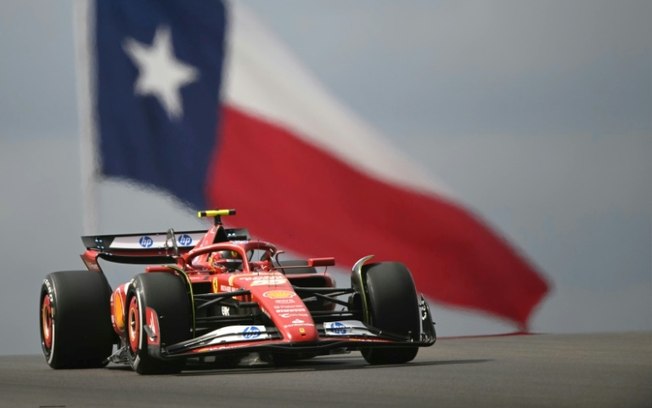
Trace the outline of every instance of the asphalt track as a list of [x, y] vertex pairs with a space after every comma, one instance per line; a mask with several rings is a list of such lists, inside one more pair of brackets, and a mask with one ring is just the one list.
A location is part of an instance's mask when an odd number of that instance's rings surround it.
[[617, 334], [504, 336], [473, 338], [441, 339], [431, 348], [421, 349], [414, 362], [398, 366], [368, 366], [358, 353], [324, 357], [280, 367], [260, 363], [245, 365], [232, 369], [205, 369], [168, 376], [140, 376], [124, 368], [112, 366], [102, 369], [78, 370], [51, 370], [40, 356], [0, 356], [0, 406], [5, 407], [247, 407], [327, 407], [350, 406], [415, 407], [652, 407], [652, 333], [622, 333]]

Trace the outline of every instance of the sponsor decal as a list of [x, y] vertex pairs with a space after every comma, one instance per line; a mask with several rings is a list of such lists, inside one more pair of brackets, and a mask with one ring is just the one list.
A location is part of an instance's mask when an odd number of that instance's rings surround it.
[[252, 280], [251, 286], [275, 285], [279, 285], [284, 284], [288, 281], [285, 278], [281, 277], [269, 277], [267, 278], [263, 277], [265, 278], [260, 278]]
[[332, 336], [343, 336], [349, 333], [349, 326], [341, 322], [327, 322], [323, 324], [326, 331], [326, 334], [330, 334]]
[[280, 285], [285, 284], [289, 281], [283, 277], [275, 273], [257, 273], [255, 274], [239, 274], [235, 276], [230, 277], [230, 284], [233, 284], [233, 280], [237, 279], [238, 281], [245, 282], [250, 282], [250, 286], [275, 285]]
[[310, 316], [306, 315], [301, 316], [307, 319], [305, 320], [303, 319], [297, 318], [297, 315], [292, 314], [294, 315], [288, 315], [289, 318], [295, 318], [290, 323], [283, 325], [284, 328], [301, 327], [315, 327], [314, 323], [307, 321], [308, 320], [310, 320]]
[[152, 247], [153, 243], [153, 239], [151, 237], [147, 236], [141, 236], [138, 241], [140, 246], [144, 248], [148, 248]]
[[334, 333], [339, 335], [343, 335], [347, 333], [347, 328], [343, 323], [339, 322], [333, 322], [331, 325], [330, 330]]
[[[152, 235], [130, 236], [118, 236], [112, 241], [109, 247], [116, 249], [129, 249], [152, 248], [164, 248], [168, 240], [163, 234], [154, 234]], [[180, 247], [186, 247], [191, 246], [201, 240], [201, 234], [187, 234], [183, 233], [175, 238]]]
[[236, 290], [234, 287], [229, 286], [220, 284], [219, 281], [218, 277], [213, 277], [212, 280], [212, 292], [215, 293], [228, 292], [232, 292]]
[[260, 337], [261, 333], [260, 329], [258, 327], [254, 326], [249, 326], [244, 329], [243, 334], [244, 339], [254, 339]]
[[192, 244], [192, 240], [193, 241], [191, 236], [187, 234], [183, 234], [178, 237], [178, 244], [184, 246], [188, 246]]
[[280, 317], [285, 319], [301, 317], [306, 318], [310, 317], [310, 315], [306, 313], [280, 313], [279, 316]]
[[272, 299], [287, 299], [296, 296], [296, 293], [286, 290], [273, 290], [263, 293], [263, 296]]
[[208, 345], [212, 345], [226, 343], [269, 339], [270, 335], [266, 333], [266, 329], [264, 325], [235, 325], [221, 328], [205, 334], [199, 337], [195, 338], [195, 342]]
[[230, 307], [228, 306], [221, 306], [221, 315], [224, 316], [230, 316]]
[[310, 323], [302, 323], [300, 324], [292, 324], [284, 325], [283, 327], [286, 329], [290, 328], [299, 327], [299, 328], [305, 330], [305, 327], [314, 327], [314, 324]]
[[305, 313], [306, 311], [305, 307], [279, 307], [275, 306], [275, 309], [276, 313], [280, 314], [287, 313], [291, 314], [300, 313]]
[[344, 321], [325, 322], [323, 325], [326, 335], [335, 336], [353, 336], [376, 337], [376, 335], [370, 332], [364, 323], [354, 320], [348, 320]]

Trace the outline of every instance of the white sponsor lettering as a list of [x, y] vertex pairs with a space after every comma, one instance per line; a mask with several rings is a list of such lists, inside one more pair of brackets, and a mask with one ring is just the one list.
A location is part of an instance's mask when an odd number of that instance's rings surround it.
[[306, 311], [305, 307], [275, 307], [275, 311], [279, 314], [286, 313], [305, 313]]
[[253, 280], [250, 285], [253, 286], [275, 285], [281, 285], [287, 283], [287, 279], [280, 277], [271, 276], [267, 278], [263, 278], [255, 279]]
[[276, 299], [274, 303], [278, 305], [279, 304], [283, 304], [287, 305], [294, 304], [300, 304], [295, 299], [291, 298], [289, 299]]
[[376, 337], [376, 335], [369, 331], [365, 325], [361, 322], [356, 320], [348, 320], [344, 321], [324, 322], [323, 327], [327, 336], [371, 336]]
[[205, 345], [210, 345], [222, 343], [247, 341], [256, 340], [269, 339], [270, 335], [268, 334], [264, 325], [236, 325], [221, 328], [208, 333], [195, 339], [201, 341], [208, 341]]
[[285, 325], [282, 327], [286, 328], [297, 327], [314, 327], [314, 324], [310, 323], [306, 323], [294, 324], [295, 323], [291, 324]]

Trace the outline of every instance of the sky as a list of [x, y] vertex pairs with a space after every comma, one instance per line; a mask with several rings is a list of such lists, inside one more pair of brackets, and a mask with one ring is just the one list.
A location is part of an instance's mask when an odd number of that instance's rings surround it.
[[[551, 283], [552, 291], [531, 317], [533, 331], [554, 333], [652, 330], [652, 25], [652, 1], [555, 0], [541, 1], [337, 1], [241, 0], [320, 81], [328, 91], [446, 185], [459, 201], [507, 238]], [[82, 221], [79, 133], [72, 1], [9, 0], [0, 2], [0, 232], [0, 251], [3, 267], [0, 295], [0, 354], [38, 354], [38, 294], [42, 280], [50, 271], [80, 268]], [[194, 215], [166, 196], [122, 183], [104, 181], [99, 190], [100, 213], [99, 234], [203, 227]], [[514, 328], [493, 318], [432, 303], [439, 335], [448, 336], [510, 331]], [[127, 280], [139, 270], [107, 270], [112, 285]], [[338, 275], [338, 285], [346, 285], [345, 275]]]

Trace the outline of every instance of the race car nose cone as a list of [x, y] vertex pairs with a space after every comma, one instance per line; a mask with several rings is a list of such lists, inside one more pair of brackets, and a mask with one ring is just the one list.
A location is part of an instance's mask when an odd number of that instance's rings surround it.
[[312, 320], [308, 321], [304, 321], [301, 319], [295, 319], [294, 321], [284, 325], [285, 333], [288, 340], [292, 342], [307, 342], [316, 341], [318, 338], [318, 333]]

